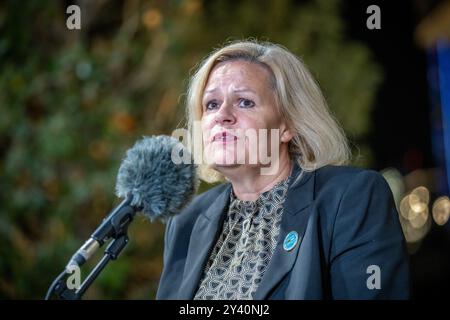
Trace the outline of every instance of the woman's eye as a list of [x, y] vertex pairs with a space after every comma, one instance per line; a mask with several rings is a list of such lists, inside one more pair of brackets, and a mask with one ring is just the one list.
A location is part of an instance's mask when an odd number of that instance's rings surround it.
[[243, 108], [250, 108], [254, 106], [255, 105], [253, 101], [246, 99], [240, 99], [239, 102], [239, 106]]
[[207, 102], [206, 106], [206, 110], [212, 110], [218, 107], [218, 103], [215, 101], [211, 101]]

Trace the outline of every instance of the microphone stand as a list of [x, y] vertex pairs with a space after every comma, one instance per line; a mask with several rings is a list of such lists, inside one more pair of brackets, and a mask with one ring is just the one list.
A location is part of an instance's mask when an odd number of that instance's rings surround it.
[[63, 277], [67, 274], [65, 270], [63, 271], [62, 276], [57, 278], [56, 285], [53, 289], [51, 294], [56, 293], [59, 298], [63, 300], [80, 300], [84, 294], [101, 272], [111, 260], [115, 260], [128, 243], [129, 239], [126, 233], [118, 238], [115, 239], [110, 243], [105, 251], [103, 258], [99, 261], [81, 285], [77, 290], [68, 288], [67, 285], [66, 277]]
[[123, 249], [124, 249], [127, 244], [129, 239], [126, 233], [118, 238], [113, 240], [108, 246], [105, 252], [103, 257], [97, 264], [82, 284], [79, 289], [75, 293], [78, 301], [82, 296], [101, 272], [110, 260], [115, 260]]
[[[55, 292], [59, 298], [63, 300], [80, 300], [86, 291], [110, 261], [116, 259], [129, 242], [128, 234], [127, 233], [129, 224], [131, 223], [134, 217], [135, 213], [127, 207], [122, 207], [123, 215], [128, 218], [125, 222], [121, 219], [113, 219], [112, 223], [116, 232], [111, 242], [104, 251], [104, 256], [93, 269], [78, 289], [68, 289], [66, 276], [68, 275], [67, 271], [65, 270], [56, 278], [50, 287], [44, 300], [48, 300]], [[122, 213], [120, 211], [118, 215]]]

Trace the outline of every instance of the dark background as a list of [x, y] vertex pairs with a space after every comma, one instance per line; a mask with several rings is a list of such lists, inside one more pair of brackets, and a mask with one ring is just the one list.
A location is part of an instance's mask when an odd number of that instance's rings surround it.
[[[448, 185], [442, 184], [444, 171], [439, 147], [439, 101], [430, 89], [434, 84], [434, 49], [423, 45], [417, 36], [418, 25], [447, 1], [427, 0], [401, 1], [332, 0], [274, 1], [176, 0], [142, 1], [84, 0], [76, 1], [0, 1], [0, 299], [41, 299], [50, 284], [76, 249], [83, 243], [105, 215], [119, 201], [114, 195], [115, 178], [124, 152], [143, 135], [171, 134], [174, 129], [185, 126], [183, 98], [189, 76], [197, 63], [213, 49], [230, 40], [253, 38], [280, 43], [302, 58], [320, 83], [332, 111], [341, 123], [352, 144], [355, 157], [351, 164], [380, 171], [395, 167], [405, 188], [399, 198], [422, 184], [430, 190], [430, 207], [437, 197], [448, 195]], [[109, 265], [86, 294], [85, 299], [154, 299], [162, 267], [164, 225], [158, 222], [152, 224], [141, 218], [130, 229], [130, 243], [120, 259]], [[449, 223], [441, 227], [431, 221], [431, 229], [422, 240], [407, 244], [411, 260], [412, 298], [449, 298], [450, 238]], [[82, 13], [82, 30], [66, 29], [66, 7], [72, 4], [80, 5]], [[381, 30], [368, 30], [366, 7], [374, 4], [381, 8]], [[199, 192], [207, 190], [211, 185], [202, 182]]]
[[[419, 168], [431, 168], [437, 165], [433, 155], [431, 138], [432, 139], [431, 99], [427, 79], [430, 50], [420, 47], [414, 37], [414, 33], [420, 21], [443, 1], [345, 1], [342, 11], [348, 27], [347, 36], [365, 43], [373, 53], [377, 62], [382, 65], [384, 72], [384, 80], [379, 89], [375, 99], [372, 121], [376, 124], [370, 135], [369, 140], [375, 154], [375, 168], [380, 170], [389, 166], [394, 166], [405, 175]], [[411, 257], [412, 297], [416, 299], [447, 299], [450, 295], [450, 231], [447, 223], [446, 228], [433, 226], [418, 249]], [[382, 13], [382, 30], [369, 30], [363, 27], [366, 22], [365, 16], [360, 14], [372, 3], [380, 6]]]

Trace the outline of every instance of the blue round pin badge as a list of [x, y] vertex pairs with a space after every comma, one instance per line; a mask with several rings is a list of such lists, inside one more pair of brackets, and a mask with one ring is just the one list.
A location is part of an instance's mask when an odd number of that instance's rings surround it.
[[297, 243], [299, 238], [298, 234], [296, 231], [292, 231], [288, 233], [284, 240], [283, 246], [284, 250], [289, 251], [293, 249]]

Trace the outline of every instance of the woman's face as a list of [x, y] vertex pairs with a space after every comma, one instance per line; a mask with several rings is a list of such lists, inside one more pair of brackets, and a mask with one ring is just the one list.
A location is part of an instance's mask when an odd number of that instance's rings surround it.
[[[270, 74], [268, 70], [259, 64], [241, 60], [222, 62], [215, 66], [211, 72], [204, 91], [202, 102], [202, 108], [203, 112], [201, 122], [203, 137], [205, 160], [216, 168], [222, 166], [251, 165], [259, 166], [266, 163], [260, 158], [264, 153], [273, 160], [272, 157], [280, 155], [270, 154], [271, 146], [276, 143], [279, 148], [282, 143], [287, 143], [292, 137], [289, 132], [277, 109], [273, 90], [270, 85]], [[259, 129], [267, 129], [265, 133]], [[276, 139], [271, 138], [271, 132]], [[270, 129], [280, 129], [278, 131]]]

